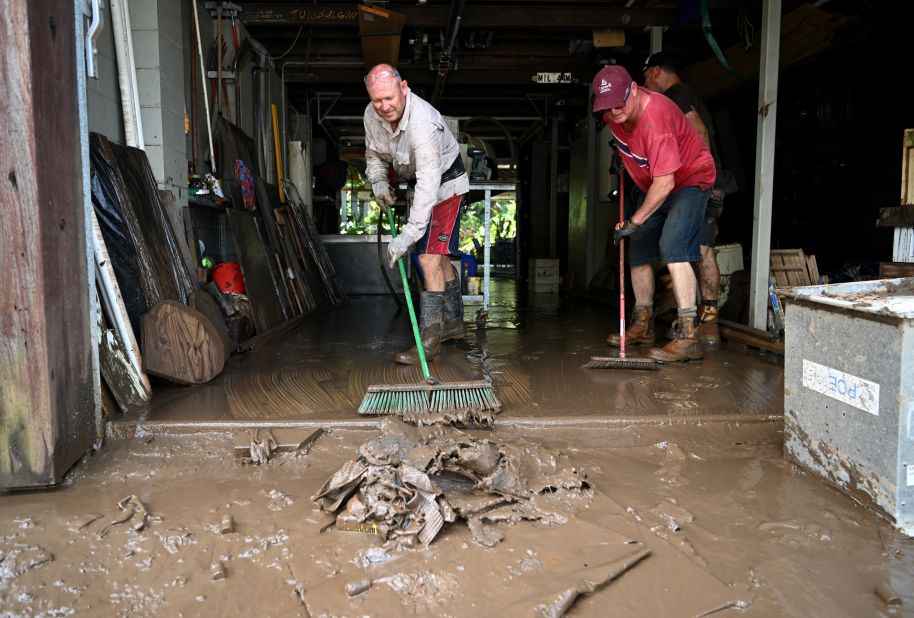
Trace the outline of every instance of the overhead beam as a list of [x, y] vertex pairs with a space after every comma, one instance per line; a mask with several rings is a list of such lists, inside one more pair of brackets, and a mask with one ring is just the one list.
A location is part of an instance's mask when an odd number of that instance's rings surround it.
[[[472, 62], [477, 62], [483, 59], [487, 60], [496, 58], [528, 63], [532, 60], [562, 61], [566, 63], [577, 63], [589, 61], [590, 57], [587, 53], [569, 54], [567, 42], [560, 44], [536, 45], [503, 43], [484, 50], [460, 49], [459, 66]], [[313, 62], [315, 57], [327, 60], [351, 60], [355, 63], [362, 63], [362, 49], [359, 41], [354, 38], [352, 42], [339, 40], [312, 42], [312, 51], [309, 60]], [[307, 58], [302, 54], [290, 54], [282, 60], [287, 63], [302, 62]], [[291, 39], [285, 42], [275, 41], [275, 48], [286, 49], [291, 43]], [[274, 46], [274, 39], [259, 37], [260, 41], [269, 47]]]
[[[541, 28], [594, 28], [621, 27], [638, 29], [651, 26], [667, 26], [677, 23], [677, 10], [673, 8], [628, 8], [592, 7], [468, 6], [464, 11], [461, 28], [491, 28], [514, 29]], [[265, 3], [243, 3], [242, 22], [247, 26], [267, 25], [276, 26], [286, 25], [299, 27], [303, 25], [326, 26], [357, 26], [358, 20], [357, 3], [336, 3], [304, 4], [289, 2]], [[450, 6], [396, 5], [396, 11], [406, 16], [406, 26], [447, 28]]]
[[[528, 85], [534, 89], [546, 91], [569, 84], [537, 84], [534, 80], [536, 69], [528, 67], [524, 70], [517, 69], [505, 70], [466, 70], [452, 71], [448, 77], [448, 83], [456, 85], [490, 84], [503, 85]], [[354, 84], [361, 84], [364, 76], [364, 68], [319, 67], [309, 69], [291, 69], [286, 72], [286, 83]], [[417, 85], [434, 85], [437, 74], [422, 70], [400, 70], [409, 83]], [[588, 83], [590, 78], [582, 72], [572, 71], [572, 83]]]

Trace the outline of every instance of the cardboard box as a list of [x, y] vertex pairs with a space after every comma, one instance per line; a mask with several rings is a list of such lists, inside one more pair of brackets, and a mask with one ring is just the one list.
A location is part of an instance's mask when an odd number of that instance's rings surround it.
[[534, 293], [558, 293], [558, 289], [561, 277], [560, 274], [560, 263], [558, 259], [548, 258], [531, 258], [528, 263], [529, 265], [528, 274], [529, 290]]

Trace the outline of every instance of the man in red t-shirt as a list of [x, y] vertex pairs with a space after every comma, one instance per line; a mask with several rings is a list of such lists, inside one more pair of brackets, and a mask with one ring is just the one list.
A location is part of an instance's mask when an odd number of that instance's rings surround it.
[[[708, 148], [675, 103], [664, 96], [639, 87], [623, 67], [610, 64], [599, 71], [593, 81], [593, 112], [601, 112], [615, 139], [626, 170], [642, 193], [635, 213], [623, 223], [617, 224], [614, 239], [616, 243], [623, 237], [630, 237], [629, 261], [636, 300], [630, 327], [626, 332], [627, 343], [652, 345], [655, 340], [653, 319], [654, 275], [653, 264], [665, 264], [670, 272], [678, 308], [674, 339], [663, 348], [652, 348], [647, 355], [661, 363], [679, 362], [702, 359], [702, 348], [699, 340], [696, 295], [697, 284], [691, 263], [701, 261], [699, 242], [708, 198], [716, 177], [714, 161]], [[619, 336], [611, 336], [608, 341], [611, 346], [619, 346]]]
[[[725, 189], [734, 190], [735, 184], [730, 173], [723, 170], [717, 147], [713, 122], [709, 111], [695, 91], [682, 81], [678, 73], [678, 60], [672, 55], [662, 52], [657, 52], [648, 57], [643, 68], [645, 87], [670, 99], [677, 105], [708, 146], [715, 161], [717, 177], [708, 202], [704, 223], [699, 242], [702, 259], [699, 265], [698, 276], [701, 301], [699, 308], [699, 334], [701, 342], [706, 346], [717, 346], [721, 342], [717, 323], [720, 286], [720, 272], [714, 247], [718, 232], [718, 222], [723, 210]], [[727, 183], [725, 178], [730, 178], [731, 182]]]

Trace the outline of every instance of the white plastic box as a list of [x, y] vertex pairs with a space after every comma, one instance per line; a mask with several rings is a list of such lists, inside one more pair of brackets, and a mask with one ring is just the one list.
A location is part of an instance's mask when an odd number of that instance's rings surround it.
[[543, 258], [531, 258], [529, 261], [529, 269], [528, 273], [529, 287], [530, 292], [537, 293], [548, 293], [557, 294], [560, 282], [559, 265], [559, 259]]
[[716, 246], [715, 251], [720, 274], [720, 290], [718, 300], [718, 306], [723, 305], [729, 295], [730, 274], [744, 269], [742, 248], [740, 243], [733, 243]]

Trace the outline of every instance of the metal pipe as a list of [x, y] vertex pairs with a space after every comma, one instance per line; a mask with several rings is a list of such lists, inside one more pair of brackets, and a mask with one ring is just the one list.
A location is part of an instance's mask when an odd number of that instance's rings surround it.
[[91, 214], [94, 251], [96, 267], [95, 271], [103, 291], [102, 297], [108, 314], [123, 344], [126, 357], [134, 372], [133, 377], [137, 379], [133, 385], [137, 393], [143, 401], [151, 401], [152, 391], [148, 376], [143, 370], [140, 350], [131, 325], [126, 319], [128, 314], [114, 273], [101, 229], [94, 211]]
[[[447, 32], [445, 36], [448, 40], [446, 46], [442, 50], [442, 54], [439, 63], [439, 68], [433, 93], [431, 100], [432, 105], [437, 107], [443, 94], [444, 84], [451, 66], [451, 54], [459, 29], [465, 4], [465, 0], [453, 0], [452, 2]], [[446, 64], [442, 70], [441, 66], [442, 60]]]
[[198, 55], [200, 67], [202, 86], [206, 116], [208, 140], [210, 155], [210, 164], [212, 172], [216, 170], [216, 164], [214, 150], [212, 131], [212, 127], [207, 90], [207, 81], [206, 70], [203, 59], [202, 46], [200, 36], [199, 19], [197, 5], [197, 0], [192, 0], [193, 11]]
[[[85, 9], [90, 11], [90, 22], [84, 33], [85, 37], [85, 46], [84, 53], [86, 60], [85, 64], [87, 77], [98, 79], [98, 75], [97, 64], [94, 56], [95, 48], [95, 43], [103, 29], [103, 25], [99, 0], [87, 0], [88, 7]], [[82, 25], [81, 19], [79, 24]]]
[[126, 0], [111, 0], [110, 4], [118, 69], [118, 78], [121, 95], [121, 105], [124, 118], [125, 140], [127, 145], [145, 150], [145, 146], [140, 109], [128, 5]]
[[[252, 50], [256, 55], [255, 65], [252, 70], [252, 88], [255, 94], [255, 106], [253, 111], [254, 123], [254, 138], [257, 145], [257, 153], [261, 176], [265, 178], [272, 178], [274, 171], [273, 167], [272, 148], [268, 147], [267, 139], [273, 132], [267, 128], [267, 109], [270, 101], [269, 84], [269, 72], [272, 67], [268, 50], [259, 42], [249, 37], [248, 39]], [[262, 74], [267, 73], [267, 78]]]
[[[309, 62], [284, 62], [281, 71], [281, 97], [283, 105], [282, 108], [282, 136], [283, 144], [288, 144], [287, 125], [287, 106], [288, 106], [286, 85], [285, 72], [287, 66], [309, 66]], [[284, 161], [284, 174], [288, 178], [288, 156]]]
[[[86, 7], [81, 0], [75, 0], [75, 13], [76, 43], [75, 47], [76, 61], [77, 103], [79, 122], [79, 136], [81, 193], [83, 209], [83, 225], [86, 237], [84, 258], [87, 271], [87, 295], [89, 316], [98, 315], [99, 310], [99, 300], [97, 288], [93, 237], [88, 232], [94, 220], [94, 207], [91, 199], [90, 180], [90, 167], [87, 78], [91, 76], [97, 78], [97, 68], [92, 58], [94, 41], [100, 29], [100, 10], [97, 0], [93, 0], [90, 7], [92, 11], [91, 22], [84, 34], [85, 43], [79, 42], [83, 26], [83, 14]], [[90, 320], [90, 348], [89, 352], [92, 392], [92, 403], [94, 411], [96, 434], [96, 449], [102, 445], [104, 438], [105, 419], [101, 404], [101, 385], [99, 345], [100, 339], [100, 328], [98, 320]]]

